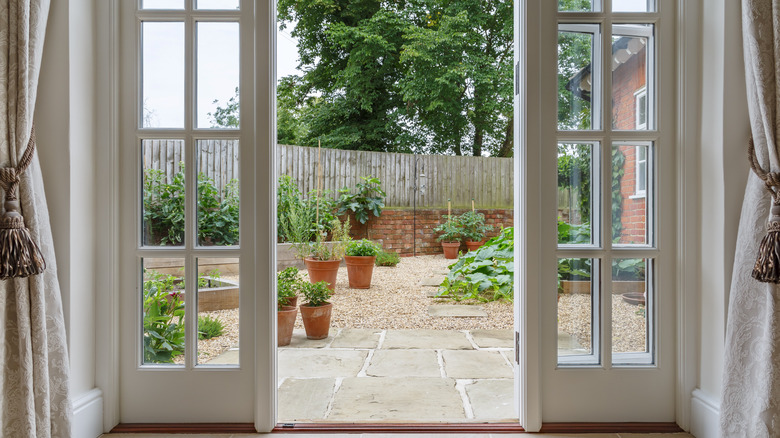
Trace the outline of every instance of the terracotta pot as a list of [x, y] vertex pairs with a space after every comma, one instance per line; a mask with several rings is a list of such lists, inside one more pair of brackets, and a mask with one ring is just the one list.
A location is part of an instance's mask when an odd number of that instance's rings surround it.
[[290, 344], [295, 322], [297, 315], [297, 307], [287, 306], [283, 306], [282, 309], [277, 311], [277, 346], [285, 346]]
[[458, 255], [458, 251], [460, 246], [460, 242], [440, 242], [443, 248], [444, 254], [445, 259], [457, 259]]
[[370, 288], [373, 270], [376, 258], [376, 256], [344, 256], [346, 264], [350, 288], [361, 289], [366, 289]]
[[306, 265], [310, 280], [312, 284], [322, 281], [326, 281], [330, 290], [335, 292], [336, 281], [337, 279], [338, 270], [341, 260], [330, 260], [324, 261], [307, 258], [304, 261]]
[[333, 307], [332, 302], [324, 305], [315, 307], [311, 307], [305, 304], [300, 305], [301, 314], [307, 338], [314, 340], [324, 339], [328, 337], [330, 325], [332, 308]]
[[285, 299], [280, 299], [281, 303], [280, 304], [284, 307], [297, 307], [297, 305], [298, 297], [296, 296], [294, 297], [289, 297]]
[[465, 243], [468, 249], [468, 251], [475, 251], [481, 247], [484, 243], [485, 241], [484, 239], [480, 241], [476, 241], [468, 240]]

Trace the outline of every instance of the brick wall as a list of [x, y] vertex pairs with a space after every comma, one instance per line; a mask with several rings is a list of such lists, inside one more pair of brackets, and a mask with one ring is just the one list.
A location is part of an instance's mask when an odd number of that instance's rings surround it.
[[[385, 209], [379, 218], [373, 217], [365, 224], [369, 227], [370, 239], [382, 242], [384, 250], [396, 252], [404, 256], [413, 256], [416, 241], [416, 251], [418, 255], [443, 253], [440, 243], [436, 241], [437, 234], [432, 230], [446, 221], [447, 209], [422, 210], [404, 209]], [[477, 210], [485, 215], [486, 223], [494, 227], [493, 233], [488, 233], [488, 237], [492, 237], [498, 234], [502, 226], [509, 227], [513, 225], [513, 210], [503, 209], [495, 209], [481, 210]], [[353, 238], [366, 238], [366, 227], [358, 222], [350, 214], [351, 222], [351, 233]], [[461, 214], [468, 210], [452, 209], [453, 216]], [[465, 243], [460, 250], [466, 252]]]

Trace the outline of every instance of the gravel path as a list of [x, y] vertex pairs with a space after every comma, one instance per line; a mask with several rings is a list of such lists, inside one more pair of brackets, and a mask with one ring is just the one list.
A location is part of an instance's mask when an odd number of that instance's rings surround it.
[[[613, 295], [612, 306], [612, 313], [613, 323], [612, 334], [613, 352], [640, 352], [645, 351], [646, 331], [646, 320], [640, 311], [643, 307], [629, 304], [623, 301], [621, 295]], [[562, 294], [558, 303], [558, 330], [573, 335], [584, 349], [590, 349], [591, 341], [591, 296], [587, 294]]]

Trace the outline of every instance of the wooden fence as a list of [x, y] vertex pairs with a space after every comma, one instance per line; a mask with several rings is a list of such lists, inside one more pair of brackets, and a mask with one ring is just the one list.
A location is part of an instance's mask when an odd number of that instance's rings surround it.
[[[446, 208], [448, 199], [452, 201], [453, 208], [471, 207], [471, 199], [480, 208], [513, 208], [513, 160], [509, 158], [496, 158], [432, 155], [420, 155], [343, 150], [280, 145], [276, 149], [276, 175], [290, 175], [304, 194], [317, 189], [317, 163], [321, 164], [322, 188], [337, 197], [337, 191], [344, 187], [352, 188], [365, 176], [374, 176], [379, 178], [387, 195], [385, 202], [387, 207], [412, 207], [417, 193], [416, 204], [418, 208]], [[199, 143], [197, 162], [199, 171], [215, 181], [217, 188], [222, 189], [227, 182], [238, 175], [238, 141], [226, 140], [221, 141], [205, 140]], [[164, 170], [170, 179], [180, 169], [179, 162], [183, 160], [182, 150], [183, 142], [174, 140], [146, 140], [144, 144], [144, 167]]]

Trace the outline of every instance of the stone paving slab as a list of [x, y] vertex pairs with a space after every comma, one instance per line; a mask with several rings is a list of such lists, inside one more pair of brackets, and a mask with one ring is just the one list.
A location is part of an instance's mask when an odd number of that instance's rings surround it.
[[444, 280], [444, 276], [439, 275], [437, 276], [425, 278], [421, 281], [419, 285], [425, 287], [434, 287], [438, 288]]
[[499, 351], [452, 351], [446, 350], [442, 351], [446, 376], [450, 378], [468, 379], [491, 378], [513, 378], [513, 373], [512, 368], [508, 365]]
[[374, 329], [343, 329], [335, 338], [330, 348], [348, 348], [369, 349], [373, 349], [377, 348], [382, 330]]
[[460, 421], [466, 420], [461, 397], [455, 386], [454, 379], [430, 378], [388, 378], [346, 378], [335, 395], [332, 410], [326, 420], [331, 421], [402, 421], [407, 422], [411, 420], [418, 422]]
[[564, 355], [583, 354], [589, 354], [590, 352], [581, 345], [575, 337], [567, 333], [563, 332], [558, 332], [558, 355], [560, 356]]
[[343, 350], [317, 349], [313, 350], [301, 349], [285, 349], [278, 352], [278, 377], [333, 377], [356, 376], [364, 365], [368, 352], [359, 350]]
[[472, 350], [473, 347], [466, 337], [465, 333], [456, 331], [445, 331], [429, 329], [421, 329], [417, 330], [387, 330], [382, 349], [436, 349], [459, 350]]
[[502, 350], [501, 353], [509, 362], [510, 363], [515, 364], [515, 354], [514, 350]]
[[510, 329], [502, 330], [495, 330], [477, 329], [469, 331], [472, 337], [479, 348], [514, 348], [514, 331]]
[[280, 422], [307, 420], [323, 420], [326, 414], [328, 405], [332, 397], [336, 379], [330, 378], [296, 379], [288, 378], [281, 385], [278, 392], [278, 414]]
[[481, 306], [467, 305], [453, 305], [433, 305], [428, 307], [428, 314], [433, 317], [487, 317], [488, 315], [486, 311]]
[[311, 340], [306, 337], [305, 330], [301, 329], [294, 329], [291, 342], [288, 346], [280, 347], [280, 349], [299, 348], [323, 348], [329, 345], [334, 338], [338, 333], [338, 329], [334, 328], [331, 328], [328, 338], [320, 340]]
[[517, 419], [514, 408], [514, 379], [499, 379], [497, 380], [478, 380], [474, 383], [466, 386], [465, 390], [472, 408], [476, 420], [504, 420]]
[[207, 364], [212, 365], [239, 365], [239, 355], [240, 351], [237, 349], [231, 349], [227, 351], [206, 362]]
[[433, 350], [377, 350], [374, 353], [369, 366], [366, 372], [367, 375], [373, 377], [441, 377], [441, 372], [438, 360], [437, 352]]

